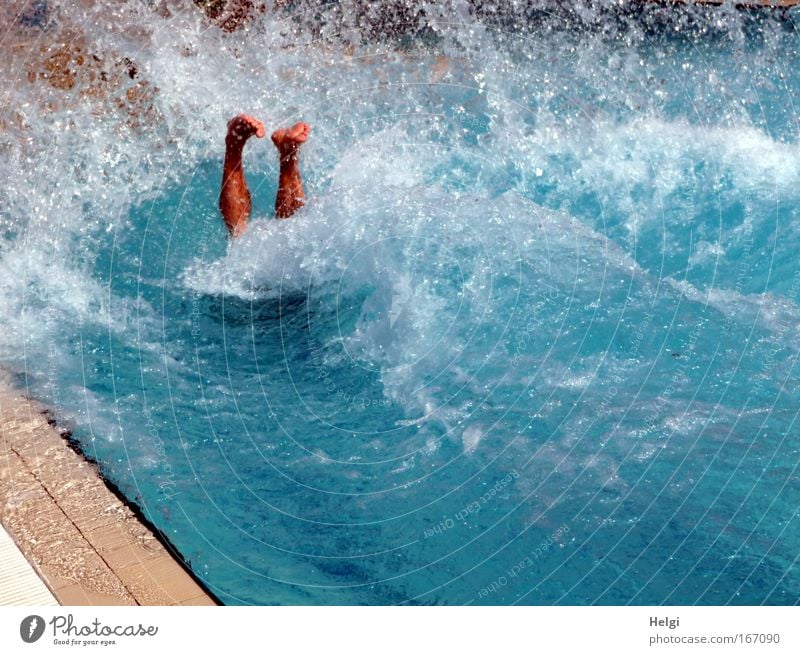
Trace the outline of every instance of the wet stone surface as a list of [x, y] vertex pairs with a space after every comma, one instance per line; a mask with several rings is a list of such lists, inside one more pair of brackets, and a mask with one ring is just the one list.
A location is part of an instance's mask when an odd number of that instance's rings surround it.
[[61, 604], [68, 605], [136, 605], [215, 604], [170, 555], [148, 527], [140, 522], [132, 511], [110, 491], [93, 467], [69, 447], [66, 441], [49, 423], [35, 404], [9, 391], [0, 389], [0, 520], [28, 560], [34, 564]]

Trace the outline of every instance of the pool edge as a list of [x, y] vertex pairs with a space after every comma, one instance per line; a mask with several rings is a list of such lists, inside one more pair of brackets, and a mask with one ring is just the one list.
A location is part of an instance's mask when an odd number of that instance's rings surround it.
[[125, 498], [117, 487], [102, 476], [97, 465], [81, 448], [68, 431], [58, 429], [45, 406], [28, 398], [0, 375], [0, 522], [61, 605], [222, 605], [220, 601], [194, 573], [169, 539], [144, 516], [140, 508]]

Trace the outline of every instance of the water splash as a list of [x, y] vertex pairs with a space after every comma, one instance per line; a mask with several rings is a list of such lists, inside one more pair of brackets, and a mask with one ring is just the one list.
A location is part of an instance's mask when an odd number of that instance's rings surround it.
[[[96, 3], [17, 3], [18, 20], [3, 33], [0, 163], [7, 183], [0, 191], [0, 307], [4, 320], [0, 351], [3, 362], [26, 372], [33, 391], [58, 406], [106, 468], [233, 602], [467, 602], [553, 533], [569, 536], [543, 553], [520, 588], [478, 599], [483, 603], [660, 600], [674, 589], [673, 561], [691, 569], [710, 558], [708, 537], [722, 541], [733, 559], [706, 567], [736, 574], [681, 583], [680, 602], [785, 601], [798, 591], [780, 519], [795, 506], [786, 485], [797, 474], [783, 455], [792, 451], [798, 285], [794, 260], [798, 187], [797, 42], [790, 18], [749, 18], [729, 8], [619, 9], [616, 3], [453, 2], [295, 2], [250, 16], [233, 32], [188, 1]], [[315, 127], [302, 159], [310, 202], [291, 222], [270, 221], [277, 161], [268, 143], [249, 144], [245, 161], [257, 215], [243, 239], [228, 245], [215, 208], [224, 125], [231, 114], [247, 110], [274, 127], [303, 118]], [[758, 532], [774, 591], [747, 584], [754, 568], [739, 555]]]

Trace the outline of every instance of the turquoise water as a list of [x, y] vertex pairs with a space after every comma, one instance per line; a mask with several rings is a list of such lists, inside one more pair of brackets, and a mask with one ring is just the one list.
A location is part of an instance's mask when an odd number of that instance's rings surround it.
[[[363, 26], [352, 3], [259, 18], [246, 33], [222, 35], [188, 5], [166, 19], [140, 3], [92, 32], [98, 53], [129, 56], [156, 91], [147, 115], [125, 113], [112, 98], [86, 97], [38, 83], [7, 92], [1, 164], [12, 182], [3, 193], [0, 295], [4, 326], [0, 356], [32, 393], [52, 403], [84, 448], [178, 548], [196, 572], [225, 603], [467, 604], [795, 604], [799, 601], [798, 380], [800, 161], [798, 38], [789, 17], [751, 20], [734, 11], [667, 17], [661, 9], [621, 18], [593, 12], [570, 24], [525, 13], [490, 21], [458, 2], [428, 11], [415, 34], [396, 38]], [[216, 209], [225, 119], [245, 109], [275, 127], [302, 117], [313, 129], [302, 160], [310, 203], [289, 222], [272, 220], [277, 161], [268, 142], [248, 144], [246, 163], [256, 217], [236, 243], [228, 242]], [[22, 101], [58, 101], [51, 109], [23, 107]], [[24, 61], [6, 75], [24, 76]]]

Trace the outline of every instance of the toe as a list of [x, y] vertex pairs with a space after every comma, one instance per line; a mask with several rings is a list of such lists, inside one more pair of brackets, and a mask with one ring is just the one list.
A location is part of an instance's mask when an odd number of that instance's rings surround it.
[[291, 137], [297, 141], [301, 142], [305, 141], [310, 131], [310, 127], [305, 123], [300, 122], [294, 125], [292, 129]]

